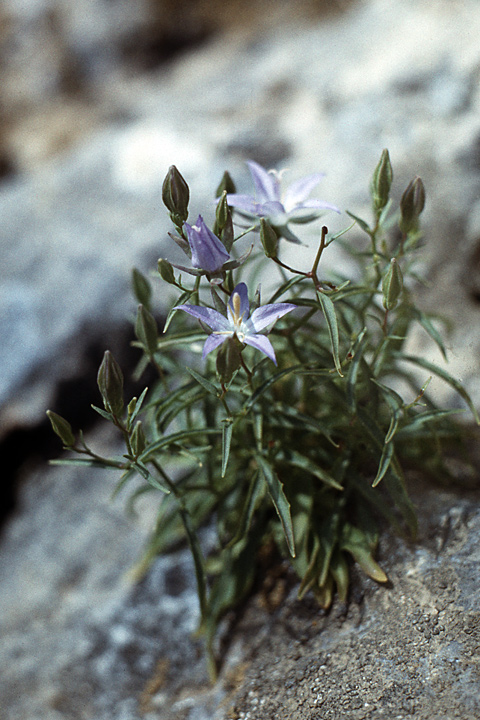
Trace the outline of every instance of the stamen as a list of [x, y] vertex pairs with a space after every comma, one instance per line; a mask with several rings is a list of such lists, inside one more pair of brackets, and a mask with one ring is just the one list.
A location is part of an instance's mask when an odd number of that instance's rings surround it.
[[235, 292], [232, 297], [232, 303], [234, 311], [234, 324], [238, 324], [241, 319], [240, 316], [241, 303], [241, 299], [238, 293]]

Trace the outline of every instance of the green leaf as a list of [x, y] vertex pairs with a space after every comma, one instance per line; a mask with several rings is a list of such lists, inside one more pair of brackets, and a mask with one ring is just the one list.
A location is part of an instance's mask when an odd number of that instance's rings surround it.
[[343, 491], [342, 485], [337, 482], [334, 477], [320, 467], [309, 458], [296, 451], [291, 451], [285, 461], [285, 463], [289, 465], [300, 469], [312, 475], [329, 486], [341, 491]]
[[299, 369], [303, 369], [303, 365], [296, 365], [284, 369], [277, 373], [271, 376], [270, 378], [257, 388], [250, 398], [245, 402], [244, 409], [246, 410], [250, 410], [263, 393], [271, 387], [275, 383], [282, 378], [289, 374], [294, 372]]
[[382, 569], [374, 559], [372, 553], [373, 549], [371, 539], [360, 529], [346, 522], [343, 528], [341, 543], [341, 548], [351, 554], [355, 560], [366, 574], [377, 582], [387, 582], [388, 578]]
[[317, 292], [317, 296], [321, 306], [326, 322], [332, 346], [333, 357], [336, 369], [339, 375], [343, 378], [339, 356], [339, 344], [338, 325], [335, 311], [334, 304], [329, 296], [321, 292]]
[[128, 417], [128, 428], [130, 429], [135, 421], [142, 407], [145, 398], [148, 391], [148, 386], [143, 391], [140, 396], [135, 403], [134, 408]]
[[420, 366], [432, 372], [436, 375], [444, 380], [448, 384], [453, 387], [466, 403], [474, 416], [476, 423], [480, 425], [480, 417], [467, 391], [463, 387], [461, 383], [444, 370], [436, 365], [420, 357], [405, 355], [402, 353], [394, 353], [398, 358]]
[[268, 461], [260, 455], [256, 454], [256, 458], [261, 472], [267, 484], [271, 498], [281, 522], [288, 548], [292, 557], [295, 557], [295, 542], [291, 514], [290, 509], [290, 505], [284, 493], [283, 486], [274, 470]]
[[[194, 293], [194, 290], [188, 290], [182, 294], [178, 300], [175, 304], [176, 306], [181, 305], [187, 303], [190, 298]], [[173, 318], [177, 311], [174, 307], [169, 312], [166, 319], [164, 328], [162, 333], [166, 333], [171, 322]], [[160, 342], [158, 346], [160, 348]]]
[[233, 418], [227, 418], [223, 421], [222, 434], [222, 478], [226, 477], [225, 476], [230, 452], [233, 429]]
[[148, 462], [157, 452], [170, 445], [179, 443], [184, 440], [199, 437], [206, 435], [219, 435], [222, 430], [211, 428], [204, 428], [200, 429], [196, 429], [180, 431], [164, 437], [150, 444], [140, 458], [141, 462]]
[[352, 349], [353, 358], [350, 364], [347, 380], [347, 385], [346, 390], [348, 404], [353, 413], [356, 409], [356, 393], [357, 381], [366, 341], [366, 337], [367, 328], [363, 328], [361, 332], [360, 332]]
[[204, 377], [191, 368], [185, 367], [186, 371], [203, 387], [211, 394], [217, 398], [219, 394], [219, 391], [215, 385]]
[[185, 507], [180, 507], [179, 511], [185, 530], [194, 562], [200, 608], [202, 618], [206, 618], [207, 606], [207, 589], [205, 564], [198, 537], [191, 519], [190, 515]]
[[414, 308], [415, 317], [422, 326], [434, 341], [440, 350], [445, 361], [447, 360], [447, 353], [441, 336], [433, 324], [429, 316], [420, 310], [416, 308]]
[[365, 231], [369, 236], [371, 236], [371, 232], [370, 228], [366, 222], [360, 218], [349, 211], [347, 210], [346, 212], [351, 218], [357, 222], [361, 229]]
[[394, 456], [394, 446], [393, 442], [388, 442], [386, 441], [384, 445], [377, 472], [376, 476], [372, 484], [372, 487], [376, 487], [384, 477], [389, 467]]
[[92, 404], [91, 407], [100, 415], [104, 418], [110, 421], [113, 421], [113, 415], [109, 412], [98, 407]]
[[247, 497], [245, 501], [237, 531], [235, 535], [230, 542], [227, 547], [237, 544], [241, 539], [247, 535], [250, 529], [255, 511], [257, 510], [261, 502], [265, 496], [266, 486], [263, 476], [256, 470], [250, 482]]
[[418, 431], [425, 423], [438, 421], [448, 416], [465, 412], [460, 409], [443, 410], [441, 409], [436, 409], [431, 411], [419, 413], [413, 416], [412, 420], [397, 432], [397, 437], [402, 439], [411, 435], [415, 435]]

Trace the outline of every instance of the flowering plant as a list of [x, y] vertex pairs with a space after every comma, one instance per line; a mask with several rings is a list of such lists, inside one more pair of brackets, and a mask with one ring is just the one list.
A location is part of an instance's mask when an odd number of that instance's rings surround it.
[[[283, 241], [297, 241], [287, 226], [289, 222], [313, 222], [332, 205], [307, 198], [321, 176], [315, 175], [294, 183], [281, 198], [278, 175], [249, 162], [256, 195], [239, 195], [226, 172], [218, 189], [215, 221], [211, 229], [200, 215], [194, 225], [188, 224], [189, 186], [174, 166], [164, 180], [163, 197], [175, 229], [171, 236], [191, 259], [191, 268], [159, 260], [157, 279], [172, 286], [177, 295], [160, 332], [151, 308], [151, 282], [135, 269], [133, 277], [138, 304], [135, 345], [141, 351], [140, 374], [150, 362], [158, 374], [158, 383], [125, 405], [122, 370], [107, 350], [97, 376], [104, 407], [94, 409], [117, 427], [126, 442], [123, 458], [102, 458], [55, 412], [47, 411], [53, 427], [67, 449], [82, 456], [72, 461], [121, 470], [118, 490], [139, 475], [143, 485], [133, 491], [132, 501], [147, 491], [159, 497], [158, 519], [141, 567], [145, 571], [156, 555], [186, 537], [194, 558], [203, 633], [212, 676], [215, 672], [214, 640], [219, 620], [252, 589], [262, 549], [275, 547], [278, 554], [289, 559], [300, 580], [299, 597], [311, 590], [322, 607], [329, 608], [335, 593], [346, 602], [352, 561], [376, 582], [387, 582], [387, 576], [374, 557], [382, 523], [415, 534], [416, 516], [408, 494], [403, 468], [414, 462], [418, 470], [443, 469], [440, 449], [459, 433], [451, 417], [455, 410], [438, 408], [426, 388], [432, 374], [452, 385], [480, 421], [468, 394], [453, 377], [424, 358], [407, 353], [405, 342], [413, 325], [419, 324], [446, 355], [436, 323], [414, 304], [415, 260], [421, 248], [419, 222], [426, 198], [422, 181], [416, 177], [405, 191], [397, 211], [390, 199], [392, 168], [386, 149], [376, 167], [371, 185], [373, 223], [349, 214], [364, 236], [346, 244], [343, 232], [331, 236], [323, 225], [308, 268], [292, 268], [281, 259]], [[354, 280], [336, 270], [321, 270], [322, 256], [333, 242], [358, 263]], [[254, 280], [263, 267], [278, 280], [264, 303]], [[234, 213], [250, 217], [253, 224], [235, 237]], [[236, 251], [236, 243], [246, 235], [260, 238], [243, 255]], [[201, 528], [214, 530], [215, 540], [206, 543]], [[175, 268], [187, 273], [187, 283]]]

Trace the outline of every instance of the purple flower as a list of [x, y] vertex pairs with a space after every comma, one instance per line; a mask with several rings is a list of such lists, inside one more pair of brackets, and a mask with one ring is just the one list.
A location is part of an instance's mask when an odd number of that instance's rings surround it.
[[296, 308], [295, 304], [287, 303], [272, 303], [257, 308], [249, 318], [249, 307], [248, 292], [246, 284], [242, 282], [235, 287], [227, 305], [227, 317], [213, 309], [204, 307], [188, 305], [180, 305], [175, 308], [186, 312], [200, 320], [211, 328], [213, 332], [206, 339], [203, 350], [203, 359], [209, 353], [218, 347], [230, 337], [236, 336], [240, 342], [258, 349], [266, 355], [277, 365], [273, 347], [270, 341], [266, 336], [259, 334], [281, 317]]
[[184, 225], [192, 255], [192, 267], [211, 273], [218, 271], [231, 257], [221, 242], [211, 230], [206, 226], [201, 215], [199, 215], [196, 224], [192, 226], [185, 222]]
[[267, 171], [256, 162], [247, 161], [255, 188], [256, 195], [232, 194], [227, 195], [228, 204], [237, 209], [239, 213], [249, 217], [253, 216], [266, 218], [280, 235], [293, 242], [300, 242], [287, 226], [289, 222], [299, 224], [308, 223], [318, 218], [326, 210], [340, 211], [336, 206], [316, 199], [307, 199], [311, 192], [325, 175], [317, 173], [307, 176], [291, 184], [281, 196], [281, 174], [273, 170]]

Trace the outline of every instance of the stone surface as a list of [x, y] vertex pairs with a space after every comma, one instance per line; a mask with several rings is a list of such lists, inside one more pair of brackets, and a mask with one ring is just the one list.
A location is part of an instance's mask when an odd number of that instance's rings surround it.
[[[243, 160], [251, 157], [268, 166], [289, 166], [292, 178], [322, 169], [328, 173], [320, 188], [323, 197], [359, 214], [366, 211], [368, 181], [383, 147], [389, 147], [395, 171], [394, 194], [398, 198], [415, 172], [422, 176], [427, 188], [425, 273], [430, 284], [422, 297], [425, 305], [458, 320], [451, 341], [451, 369], [479, 401], [480, 314], [479, 293], [480, 186], [479, 125], [480, 9], [476, 1], [366, 0], [313, 24], [292, 23], [217, 39], [149, 75], [113, 71], [96, 78], [95, 132], [64, 154], [35, 164], [33, 172], [3, 182], [0, 195], [2, 279], [0, 285], [0, 433], [39, 422], [63, 378], [84, 372], [79, 363], [86, 344], [100, 340], [135, 310], [128, 290], [130, 267], [153, 268], [160, 254], [175, 259], [161, 202], [161, 182], [170, 163], [177, 163], [193, 188], [192, 215], [210, 206], [211, 193], [226, 166], [238, 177], [242, 191], [250, 186]], [[138, 587], [124, 580], [144, 541], [156, 509], [145, 502], [139, 521], [125, 518], [121, 498], [110, 504], [111, 482], [94, 472], [39, 470], [23, 484], [20, 506], [1, 537], [1, 719], [171, 720], [278, 719], [309, 720], [323, 717], [368, 718], [478, 718], [478, 496], [418, 490], [422, 522], [421, 544], [412, 547], [392, 539], [383, 541], [381, 559], [394, 583], [387, 591], [358, 577], [347, 615], [339, 608], [323, 617], [309, 600], [297, 603], [294, 589], [272, 614], [254, 599], [233, 636], [221, 685], [209, 692], [197, 644], [191, 637], [198, 614], [188, 553], [181, 551], [158, 562]], [[39, 128], [33, 124], [28, 141], [42, 142]], [[305, 257], [287, 246], [284, 260]], [[326, 254], [327, 268], [344, 259]], [[24, 2], [25, 12], [48, 6]], [[332, 230], [346, 221], [328, 216]], [[155, 306], [160, 315], [163, 301], [157, 290]], [[82, 122], [74, 107], [69, 117]]]
[[480, 565], [477, 536], [480, 529], [479, 494], [464, 495], [423, 487], [412, 491], [419, 507], [420, 533], [418, 544], [410, 546], [396, 539], [385, 537], [381, 543], [380, 560], [392, 583], [388, 589], [357, 576], [351, 605], [346, 609], [336, 604], [329, 615], [322, 615], [311, 601], [297, 602], [293, 589], [291, 596], [271, 618], [257, 626], [253, 606], [243, 629], [243, 636], [257, 639], [245, 642], [250, 663], [244, 668], [240, 691], [232, 703], [227, 717], [237, 720], [292, 720], [341, 717], [350, 720], [404, 718], [449, 720], [456, 717], [471, 720], [480, 717], [480, 602], [478, 580]]

